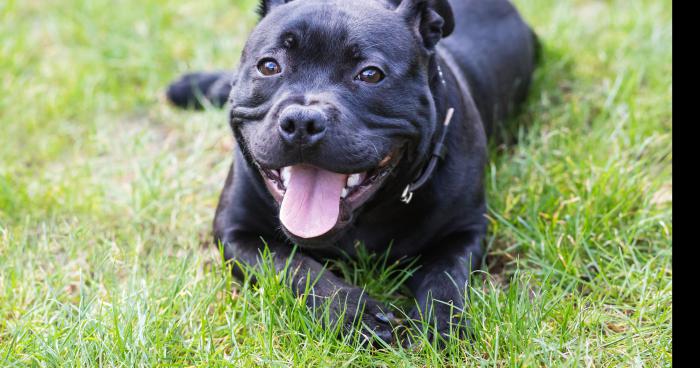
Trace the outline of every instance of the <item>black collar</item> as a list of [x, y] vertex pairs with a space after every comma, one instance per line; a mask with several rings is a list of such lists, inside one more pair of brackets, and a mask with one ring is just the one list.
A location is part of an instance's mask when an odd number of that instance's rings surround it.
[[433, 147], [431, 154], [431, 158], [420, 176], [406, 186], [401, 196], [401, 201], [407, 204], [409, 204], [413, 196], [413, 192], [423, 186], [429, 180], [437, 166], [438, 160], [444, 159], [447, 153], [447, 148], [444, 143], [447, 131], [455, 109], [451, 107], [447, 111], [445, 119], [443, 124], [443, 128], [439, 139]]
[[[439, 160], [444, 160], [447, 154], [447, 148], [444, 142], [447, 135], [448, 128], [454, 113], [454, 107], [449, 107], [446, 112], [441, 133], [437, 142], [434, 144], [429, 161], [419, 176], [406, 186], [401, 195], [401, 201], [406, 204], [410, 203], [416, 190], [420, 188], [428, 182], [435, 170]], [[466, 81], [457, 74], [458, 70], [457, 65], [449, 52], [443, 48], [438, 46], [437, 50], [437, 54], [447, 67], [457, 82], [459, 91], [464, 100], [467, 89]], [[438, 74], [443, 87], [446, 87], [446, 82], [440, 64], [440, 60], [436, 60]]]

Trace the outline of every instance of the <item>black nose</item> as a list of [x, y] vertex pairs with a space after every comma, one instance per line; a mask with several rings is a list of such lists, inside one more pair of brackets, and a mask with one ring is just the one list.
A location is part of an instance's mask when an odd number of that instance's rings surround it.
[[278, 129], [281, 136], [284, 141], [290, 144], [313, 145], [319, 143], [325, 134], [327, 119], [324, 113], [315, 108], [294, 105], [285, 108], [281, 115], [280, 114]]

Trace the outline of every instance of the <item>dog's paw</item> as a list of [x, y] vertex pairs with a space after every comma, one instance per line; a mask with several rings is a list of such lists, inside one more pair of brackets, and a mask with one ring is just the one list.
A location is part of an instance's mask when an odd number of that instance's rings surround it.
[[410, 312], [408, 316], [411, 321], [410, 326], [414, 331], [414, 333], [404, 334], [405, 338], [403, 342], [404, 346], [410, 346], [421, 340], [426, 340], [430, 342], [437, 342], [438, 346], [442, 346], [451, 339], [465, 339], [469, 338], [470, 323], [468, 319], [462, 317], [460, 312], [453, 307], [444, 304], [438, 306], [434, 304], [433, 309], [421, 309], [415, 308]]
[[362, 317], [360, 331], [364, 338], [371, 341], [375, 336], [387, 344], [392, 344], [394, 340], [393, 322], [395, 318], [393, 314], [377, 302], [370, 300], [365, 307]]
[[376, 346], [380, 345], [377, 338], [387, 344], [392, 344], [394, 341], [394, 329], [393, 329], [395, 318], [386, 306], [364, 294], [363, 290], [358, 288], [353, 288], [342, 293], [345, 300], [337, 305], [338, 310], [344, 311], [343, 322], [345, 333], [358, 333], [363, 343], [371, 343]]

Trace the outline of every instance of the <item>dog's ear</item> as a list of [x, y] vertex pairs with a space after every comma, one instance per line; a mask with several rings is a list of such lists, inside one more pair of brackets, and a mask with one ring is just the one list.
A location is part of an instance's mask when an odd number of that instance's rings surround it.
[[270, 10], [275, 7], [289, 2], [293, 0], [260, 0], [260, 2], [257, 11], [261, 18], [265, 17]]
[[432, 50], [441, 39], [448, 36], [453, 32], [455, 25], [452, 9], [448, 0], [402, 0], [396, 11], [400, 13], [411, 25], [415, 27], [423, 41], [424, 45], [427, 49]]

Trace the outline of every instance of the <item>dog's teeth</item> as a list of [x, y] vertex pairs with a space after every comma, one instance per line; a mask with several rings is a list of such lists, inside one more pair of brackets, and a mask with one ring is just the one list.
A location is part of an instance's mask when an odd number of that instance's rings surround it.
[[343, 188], [343, 190], [341, 192], [341, 198], [346, 198], [348, 194], [348, 188]]
[[349, 176], [347, 180], [347, 187], [353, 187], [361, 183], [362, 177], [361, 179], [361, 174], [353, 174]]
[[287, 187], [290, 179], [291, 174], [291, 170], [290, 167], [285, 167], [281, 169], [280, 175], [284, 186]]

